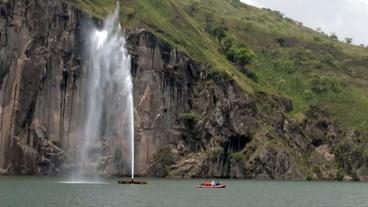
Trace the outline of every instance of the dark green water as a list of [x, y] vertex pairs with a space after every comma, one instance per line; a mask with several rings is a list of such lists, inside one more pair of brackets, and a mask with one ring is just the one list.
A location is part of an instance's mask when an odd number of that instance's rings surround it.
[[364, 183], [315, 182], [298, 182], [262, 181], [222, 180], [229, 187], [225, 189], [197, 189], [196, 186], [201, 180], [175, 180], [153, 179], [148, 179], [149, 185], [118, 185], [114, 179], [105, 181], [105, 184], [70, 184], [60, 183], [61, 178], [17, 177], [0, 177], [0, 207], [126, 207], [177, 207], [215, 207], [219, 206], [234, 207], [322, 207], [326, 206], [333, 207], [364, 207], [368, 206], [368, 184]]

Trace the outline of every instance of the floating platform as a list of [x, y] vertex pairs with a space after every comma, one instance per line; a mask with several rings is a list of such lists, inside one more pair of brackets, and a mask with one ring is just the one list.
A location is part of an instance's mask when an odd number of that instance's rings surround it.
[[147, 182], [145, 181], [129, 180], [118, 180], [118, 184], [147, 184]]

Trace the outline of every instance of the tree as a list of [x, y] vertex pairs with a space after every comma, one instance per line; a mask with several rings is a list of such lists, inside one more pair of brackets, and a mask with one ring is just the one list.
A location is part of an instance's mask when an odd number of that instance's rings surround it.
[[242, 69], [245, 65], [246, 65], [250, 63], [255, 56], [255, 54], [247, 48], [243, 47], [244, 48], [239, 48], [233, 49], [233, 58], [235, 62], [241, 66]]
[[226, 31], [228, 30], [227, 28], [223, 26], [221, 26], [214, 28], [214, 29], [212, 33], [213, 33], [213, 37], [214, 35], [217, 39], [220, 45], [221, 45], [221, 43], [222, 39], [226, 37]]
[[337, 41], [338, 39], [337, 35], [335, 33], [331, 33], [330, 38], [333, 40]]
[[223, 48], [225, 52], [225, 53], [229, 52], [233, 46], [233, 41], [235, 40], [231, 37], [226, 37], [223, 42]]
[[351, 44], [353, 39], [351, 38], [345, 38], [346, 43]]

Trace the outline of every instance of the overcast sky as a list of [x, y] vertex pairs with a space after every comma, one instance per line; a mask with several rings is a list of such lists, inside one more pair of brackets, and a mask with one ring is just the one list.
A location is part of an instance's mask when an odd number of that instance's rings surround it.
[[355, 44], [364, 44], [368, 45], [368, 0], [241, 0], [242, 2], [253, 5], [258, 7], [262, 7], [280, 11], [288, 17], [301, 22], [305, 25], [314, 29], [321, 27], [323, 32], [330, 33], [334, 32], [342, 40], [346, 37], [352, 37]]

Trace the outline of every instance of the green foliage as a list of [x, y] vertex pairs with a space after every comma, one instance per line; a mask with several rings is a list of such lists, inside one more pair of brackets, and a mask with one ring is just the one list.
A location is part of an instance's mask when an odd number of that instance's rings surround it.
[[241, 48], [237, 48], [233, 49], [233, 57], [234, 61], [242, 67], [245, 65], [249, 64], [255, 56], [255, 54], [247, 48], [243, 47]]
[[336, 159], [340, 164], [340, 170], [349, 174], [356, 178], [356, 171], [352, 171], [355, 169], [358, 169], [365, 166], [368, 161], [368, 133], [366, 130], [364, 133], [350, 132], [350, 139], [343, 140], [336, 145], [333, 149], [334, 154], [336, 155]]
[[314, 74], [316, 75], [313, 75], [311, 80], [310, 81], [311, 86], [311, 90], [316, 93], [321, 93], [329, 91], [332, 91], [336, 93], [341, 92], [341, 87], [342, 89], [343, 85], [337, 78], [332, 76], [318, 75]]
[[314, 180], [313, 174], [311, 170], [307, 170], [307, 171], [305, 176], [307, 181], [310, 181]]
[[237, 48], [230, 48], [229, 50], [229, 46], [233, 43], [229, 41], [231, 40], [227, 40], [227, 44], [226, 47], [224, 46], [226, 56], [229, 61], [236, 63], [241, 67], [243, 68], [245, 65], [250, 64], [253, 59], [254, 59], [256, 55], [249, 49], [245, 47]]
[[321, 39], [320, 37], [313, 37], [313, 40], [318, 42], [322, 40]]
[[[303, 113], [309, 105], [317, 105], [326, 110], [336, 118], [339, 123], [345, 126], [357, 128], [365, 128], [368, 124], [364, 123], [368, 113], [368, 93], [366, 81], [368, 80], [367, 63], [368, 49], [343, 42], [339, 42], [336, 35], [326, 36], [321, 30], [315, 31], [304, 27], [297, 22], [287, 18], [280, 12], [257, 8], [243, 4], [237, 0], [184, 0], [180, 1], [170, 0], [121, 0], [121, 18], [123, 26], [133, 28], [137, 27], [147, 29], [164, 41], [186, 54], [194, 60], [207, 65], [213, 78], [225, 78], [232, 79], [245, 91], [252, 94], [256, 91], [263, 91], [288, 97], [293, 101], [294, 109], [290, 115]], [[115, 0], [62, 0], [96, 16], [102, 18], [113, 11]], [[258, 78], [257, 82], [251, 81], [243, 72], [233, 65], [229, 59], [234, 61], [234, 50], [244, 46], [255, 54], [252, 63], [252, 70]], [[275, 37], [280, 37], [290, 42], [283, 48], [275, 41]], [[318, 87], [312, 87], [313, 83], [317, 83]], [[317, 79], [313, 76], [323, 77]], [[333, 77], [331, 81], [328, 77]]]
[[245, 156], [243, 152], [234, 152], [236, 153], [231, 153], [230, 155], [230, 159], [234, 160], [236, 162], [243, 160]]
[[220, 158], [220, 157], [224, 152], [223, 148], [221, 147], [217, 147], [212, 149], [208, 152], [208, 158], [211, 160], [216, 160]]
[[223, 26], [218, 26], [216, 27], [211, 30], [210, 29], [210, 34], [216, 38], [217, 38], [219, 45], [221, 45], [222, 38], [223, 40], [226, 36], [226, 34], [227, 28]]
[[339, 168], [336, 175], [336, 180], [341, 181], [343, 181], [345, 174], [344, 170], [340, 168]]
[[315, 165], [312, 167], [312, 171], [314, 174], [318, 174], [317, 175], [321, 173], [320, 167]]
[[226, 73], [219, 71], [210, 71], [208, 74], [208, 79], [213, 80], [225, 80], [229, 79], [228, 75]]
[[233, 46], [234, 38], [227, 36], [224, 40], [223, 44], [223, 48], [226, 54], [227, 53], [233, 48]]
[[345, 42], [349, 44], [351, 44], [353, 40], [352, 38], [345, 38]]
[[335, 41], [338, 41], [338, 38], [336, 34], [334, 33], [333, 33], [328, 37], [331, 39]]
[[229, 0], [232, 6], [236, 7], [234, 8], [239, 7], [245, 7], [245, 3], [244, 5], [240, 0]]
[[134, 18], [136, 12], [133, 8], [127, 7], [124, 12], [125, 12], [125, 15], [130, 19]]

